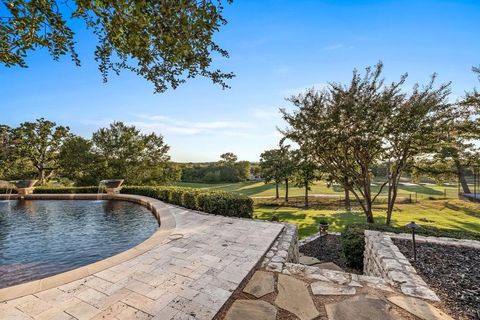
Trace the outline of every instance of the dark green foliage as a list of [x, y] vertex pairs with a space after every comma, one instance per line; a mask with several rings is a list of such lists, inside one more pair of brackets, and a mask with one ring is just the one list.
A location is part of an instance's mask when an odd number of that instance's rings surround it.
[[214, 214], [228, 216], [250, 218], [252, 217], [253, 209], [253, 200], [250, 198], [245, 196], [241, 196], [225, 192], [217, 192], [213, 192], [199, 193], [198, 196], [199, 210], [202, 211]]
[[181, 180], [184, 182], [207, 183], [238, 182], [245, 181], [249, 178], [250, 172], [250, 162], [246, 161], [237, 161], [237, 156], [232, 153], [226, 153], [221, 155], [221, 160], [216, 163], [191, 165], [183, 168]]
[[11, 192], [12, 194], [16, 194], [17, 192], [18, 191], [14, 189], [16, 188], [11, 189], [4, 187], [0, 187], [0, 195], [3, 195]]
[[127, 186], [121, 189], [121, 193], [128, 194], [144, 195], [150, 197], [173, 204], [188, 208], [218, 215], [237, 217], [251, 218], [253, 211], [253, 200], [248, 197], [225, 192], [211, 191], [190, 188], [172, 187], [145, 187]]
[[[406, 227], [393, 227], [381, 224], [352, 224], [345, 227], [341, 235], [341, 242], [342, 250], [348, 266], [361, 270], [363, 269], [363, 254], [365, 245], [364, 236], [364, 230], [370, 230], [397, 233], [406, 233], [410, 234], [411, 230]], [[416, 233], [423, 236], [444, 237], [450, 238], [480, 240], [480, 233], [456, 230], [442, 229], [429, 226], [422, 226]]]
[[363, 257], [365, 245], [364, 234], [364, 230], [363, 225], [348, 225], [342, 233], [341, 236], [341, 243], [342, 251], [348, 266], [359, 270], [363, 270]]
[[153, 1], [138, 0], [134, 1], [97, 1], [85, 0], [63, 1], [47, 0], [43, 1], [9, 0], [3, 2], [0, 20], [0, 63], [8, 67], [14, 66], [27, 67], [26, 58], [31, 51], [46, 48], [55, 61], [68, 54], [76, 64], [81, 65], [75, 47], [76, 40], [83, 41], [83, 37], [75, 38], [75, 26], [84, 25], [95, 35], [96, 41], [95, 59], [105, 82], [110, 72], [118, 74], [124, 69], [136, 73], [154, 84], [156, 92], [163, 92], [169, 87], [175, 88], [187, 79], [199, 76], [207, 77], [224, 88], [229, 87], [224, 81], [234, 76], [211, 67], [213, 55], [228, 57], [228, 53], [217, 45], [213, 40], [214, 35], [226, 21], [222, 16], [223, 2], [219, 0], [191, 1], [186, 0], [170, 1], [165, 0]]
[[77, 194], [86, 193], [91, 194], [98, 193], [99, 186], [88, 186], [86, 187], [36, 187], [33, 192], [35, 194], [62, 194], [66, 193], [73, 194]]
[[[251, 218], [253, 211], [253, 200], [248, 197], [226, 192], [201, 190], [192, 188], [174, 187], [140, 186], [126, 186], [121, 189], [121, 194], [130, 194], [141, 195], [153, 198], [169, 203], [191, 209], [219, 215], [234, 217]], [[98, 192], [98, 186], [91, 186], [89, 187], [38, 187], [34, 189], [34, 194], [41, 194], [86, 193], [93, 194]], [[0, 194], [6, 192], [0, 189]]]

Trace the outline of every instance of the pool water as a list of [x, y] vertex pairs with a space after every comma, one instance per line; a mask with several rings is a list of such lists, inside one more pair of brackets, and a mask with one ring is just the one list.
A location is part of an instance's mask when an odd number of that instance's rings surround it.
[[18, 201], [0, 201], [0, 288], [6, 287], [49, 276], [83, 266], [109, 257], [135, 246], [150, 237], [158, 227], [158, 223], [153, 214], [146, 208], [140, 205], [124, 201], [110, 200], [93, 201], [87, 200], [35, 200]]

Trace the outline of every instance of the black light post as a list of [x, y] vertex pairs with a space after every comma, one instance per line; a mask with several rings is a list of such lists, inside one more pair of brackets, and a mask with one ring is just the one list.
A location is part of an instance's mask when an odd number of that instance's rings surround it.
[[412, 238], [413, 246], [414, 260], [416, 263], [416, 249], [415, 232], [416, 230], [422, 228], [413, 221], [412, 222], [406, 225], [406, 227], [412, 230]]

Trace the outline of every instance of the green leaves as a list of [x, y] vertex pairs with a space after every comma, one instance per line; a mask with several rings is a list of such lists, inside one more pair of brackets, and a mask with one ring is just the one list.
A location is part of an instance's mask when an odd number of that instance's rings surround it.
[[[213, 53], [227, 58], [229, 54], [213, 41], [213, 36], [226, 22], [222, 15], [223, 8], [221, 0], [193, 1], [189, 0], [133, 1], [117, 0], [111, 1], [76, 0], [68, 3], [50, 0], [2, 0], [9, 15], [0, 19], [0, 62], [9, 67], [14, 66], [27, 67], [25, 59], [30, 51], [45, 47], [56, 61], [67, 53], [76, 64], [81, 65], [75, 49], [75, 33], [68, 25], [66, 19], [82, 19], [97, 37], [98, 43], [94, 54], [104, 81], [108, 80], [110, 72], [118, 74], [123, 70], [129, 70], [152, 82], [156, 92], [162, 92], [170, 88], [174, 89], [189, 79], [200, 75], [208, 78], [223, 88], [228, 88], [226, 80], [233, 78], [233, 74], [210, 69]], [[65, 17], [65, 12], [70, 12], [70, 17]]]
[[[282, 110], [284, 120], [288, 123], [288, 128], [282, 131], [285, 138], [297, 143], [302, 151], [311, 158], [330, 179], [352, 192], [364, 210], [369, 222], [373, 222], [372, 204], [385, 185], [389, 182], [389, 211], [391, 212], [396, 195], [396, 187], [403, 171], [415, 157], [435, 151], [440, 142], [447, 140], [452, 121], [459, 116], [455, 106], [448, 102], [450, 91], [450, 83], [434, 87], [435, 76], [424, 86], [415, 85], [412, 91], [403, 90], [407, 74], [402, 75], [398, 81], [387, 85], [382, 77], [383, 64], [379, 63], [375, 67], [366, 69], [363, 75], [354, 69], [352, 79], [348, 85], [332, 83], [322, 91], [311, 89], [287, 99], [298, 108], [292, 113]], [[390, 175], [381, 185], [380, 191], [376, 194], [371, 192], [372, 172], [374, 166], [382, 162], [389, 162]]]

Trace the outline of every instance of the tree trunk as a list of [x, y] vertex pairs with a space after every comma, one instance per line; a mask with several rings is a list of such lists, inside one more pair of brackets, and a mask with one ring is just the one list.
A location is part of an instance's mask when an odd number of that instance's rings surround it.
[[366, 199], [366, 207], [365, 213], [367, 218], [367, 223], [374, 223], [374, 219], [372, 209], [372, 205], [370, 201], [370, 199]]
[[454, 159], [454, 161], [457, 171], [458, 179], [463, 191], [463, 193], [471, 193], [467, 182], [464, 174], [463, 167], [458, 159]]
[[305, 180], [305, 208], [308, 208], [309, 206], [309, 202], [308, 195], [309, 197], [308, 191], [309, 187], [308, 180]]
[[288, 182], [289, 183], [288, 179], [285, 179], [285, 184], [286, 188], [285, 195], [285, 202], [288, 202], [289, 200], [289, 193], [288, 195], [289, 190], [289, 186]]
[[389, 186], [388, 196], [387, 213], [386, 221], [386, 225], [390, 225], [391, 223], [391, 218], [398, 191], [397, 183], [393, 181], [393, 184]]
[[276, 194], [276, 199], [279, 199], [279, 186], [278, 182], [275, 182]]
[[344, 190], [345, 196], [345, 210], [347, 211], [351, 211], [351, 205], [350, 196], [350, 192], [349, 190], [345, 188]]
[[39, 167], [40, 168], [37, 168], [38, 173], [38, 177], [39, 183], [40, 185], [44, 185], [45, 179], [45, 173], [43, 168]]

